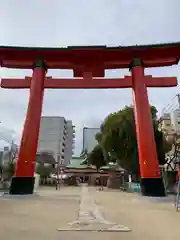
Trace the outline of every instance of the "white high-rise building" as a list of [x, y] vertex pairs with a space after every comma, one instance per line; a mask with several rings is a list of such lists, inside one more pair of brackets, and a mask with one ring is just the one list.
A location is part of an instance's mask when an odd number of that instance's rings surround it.
[[40, 131], [39, 136], [37, 153], [42, 153], [44, 152], [49, 153], [53, 155], [55, 159], [55, 161], [65, 166], [69, 164], [72, 157], [74, 145], [74, 140], [75, 134], [74, 126], [72, 125], [72, 121], [67, 120], [63, 117], [55, 116], [44, 116], [41, 118]]
[[92, 128], [84, 127], [83, 130], [83, 151], [87, 151], [88, 153], [92, 151], [92, 150], [98, 143], [96, 139], [96, 137], [95, 139], [97, 133], [100, 132], [100, 128]]

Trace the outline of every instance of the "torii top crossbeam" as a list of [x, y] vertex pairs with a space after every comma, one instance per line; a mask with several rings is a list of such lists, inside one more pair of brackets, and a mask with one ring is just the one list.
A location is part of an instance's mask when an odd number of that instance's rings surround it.
[[[72, 69], [74, 73], [74, 77], [78, 77], [75, 83], [73, 79], [54, 79], [48, 77], [49, 81], [45, 80], [44, 88], [132, 88], [132, 79], [127, 76], [123, 79], [118, 78], [116, 79], [104, 79], [105, 73], [105, 69], [111, 69], [128, 68], [133, 58], [137, 57], [141, 59], [145, 67], [150, 67], [169, 66], [178, 63], [180, 56], [180, 42], [177, 43], [153, 45], [133, 46], [116, 47], [96, 46], [78, 46], [63, 48], [44, 48], [40, 47], [36, 48], [26, 47], [16, 47], [4, 46], [0, 47], [0, 65], [3, 67], [10, 68], [31, 69], [36, 59], [40, 57], [45, 60], [48, 69]], [[154, 79], [150, 76], [146, 76], [146, 87], [170, 87], [178, 85], [175, 78], [158, 78]], [[1, 84], [1, 88], [30, 88], [31, 80], [30, 78], [26, 77], [26, 79], [2, 79]], [[94, 77], [99, 77], [95, 81], [91, 81]], [[83, 82], [81, 78], [83, 78]]]
[[82, 73], [86, 70], [91, 70], [93, 77], [104, 77], [104, 70], [109, 69], [128, 68], [130, 63], [135, 56], [139, 58], [143, 61], [144, 67], [152, 67], [169, 66], [175, 64], [177, 64], [180, 58], [180, 42], [175, 43], [150, 45], [136, 46], [138, 45], [132, 46], [106, 47], [107, 46], [76, 46], [64, 48], [48, 48], [32, 47], [20, 47], [0, 46], [0, 64], [2, 67], [13, 68], [18, 68], [31, 69], [34, 62], [38, 57], [42, 57], [46, 62], [48, 69], [73, 69], [75, 77], [82, 77]]

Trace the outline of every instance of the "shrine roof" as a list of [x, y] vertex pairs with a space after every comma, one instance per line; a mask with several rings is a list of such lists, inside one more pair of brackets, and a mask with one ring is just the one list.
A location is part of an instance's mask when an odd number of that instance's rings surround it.
[[88, 66], [97, 66], [103, 69], [107, 69], [128, 68], [130, 63], [134, 57], [138, 57], [142, 59], [144, 63], [145, 67], [168, 66], [175, 64], [177, 64], [180, 58], [180, 42], [176, 42], [174, 43], [161, 44], [143, 45], [139, 45], [110, 47], [102, 45], [103, 46], [69, 46], [65, 48], [57, 48], [35, 47], [28, 47], [6, 46], [0, 46], [0, 64], [2, 67], [15, 68], [32, 68], [32, 64], [37, 57], [42, 57], [47, 62], [48, 68], [73, 69], [77, 67]]
[[74, 157], [70, 160], [70, 164], [66, 166], [66, 168], [79, 169], [84, 169], [89, 168], [91, 167], [86, 164], [83, 164], [84, 160], [84, 158], [78, 157]]

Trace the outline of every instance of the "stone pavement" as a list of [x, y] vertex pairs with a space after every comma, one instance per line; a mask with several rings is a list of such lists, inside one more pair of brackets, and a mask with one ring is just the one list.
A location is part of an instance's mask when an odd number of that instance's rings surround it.
[[86, 185], [82, 185], [81, 198], [79, 212], [78, 216], [76, 220], [70, 223], [69, 223], [67, 227], [59, 228], [58, 231], [89, 231], [114, 232], [127, 232], [131, 230], [126, 226], [109, 221], [104, 218], [99, 210], [99, 208], [92, 197], [89, 193], [88, 187]]
[[[0, 239], [11, 240], [23, 239], [26, 240], [59, 240], [57, 239], [66, 240], [70, 239], [85, 240], [93, 240], [107, 240], [112, 239], [135, 240], [144, 239], [148, 240], [161, 239], [178, 239], [180, 235], [180, 212], [176, 212], [172, 202], [167, 201], [161, 202], [153, 201], [147, 198], [138, 196], [137, 194], [130, 194], [122, 192], [106, 190], [101, 192], [96, 192], [95, 188], [91, 187], [88, 190], [85, 186], [81, 187], [64, 187], [57, 191], [52, 187], [39, 189], [38, 195], [21, 197], [17, 196], [6, 196], [0, 197]], [[106, 231], [114, 226], [120, 231]], [[72, 231], [73, 229], [77, 231]]]

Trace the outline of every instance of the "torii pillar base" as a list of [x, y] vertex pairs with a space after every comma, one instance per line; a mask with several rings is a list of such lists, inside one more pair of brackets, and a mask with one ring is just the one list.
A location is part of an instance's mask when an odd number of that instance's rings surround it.
[[12, 178], [9, 194], [16, 195], [20, 195], [33, 194], [34, 190], [35, 177], [16, 177], [16, 176]]
[[166, 196], [165, 191], [163, 180], [161, 177], [159, 178], [141, 178], [140, 184], [141, 186], [141, 191], [142, 195], [146, 196], [157, 197], [164, 197]]

